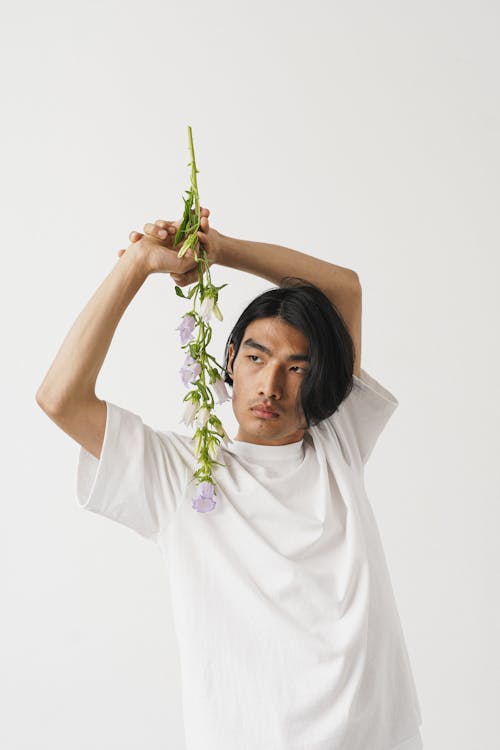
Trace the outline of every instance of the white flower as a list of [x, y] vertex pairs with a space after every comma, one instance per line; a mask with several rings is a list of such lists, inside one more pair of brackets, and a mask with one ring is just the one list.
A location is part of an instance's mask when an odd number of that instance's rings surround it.
[[226, 388], [224, 381], [219, 376], [212, 385], [216, 394], [218, 405], [223, 403], [231, 398]]
[[214, 298], [210, 296], [206, 296], [201, 304], [200, 309], [200, 314], [206, 321], [210, 320], [211, 316], [214, 306]]
[[181, 420], [189, 429], [192, 425], [195, 417], [199, 410], [199, 404], [192, 400], [186, 402], [185, 409]]
[[210, 416], [210, 410], [206, 407], [202, 407], [199, 411], [197, 417], [197, 425], [200, 429], [204, 427], [208, 420]]

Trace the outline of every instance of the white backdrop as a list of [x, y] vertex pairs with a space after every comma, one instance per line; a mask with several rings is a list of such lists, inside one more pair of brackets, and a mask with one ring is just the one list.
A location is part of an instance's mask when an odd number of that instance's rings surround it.
[[[3, 426], [2, 435], [3, 593], [0, 745], [6, 750], [183, 750], [179, 668], [166, 573], [158, 550], [131, 530], [77, 507], [75, 481], [79, 446], [38, 408], [34, 395], [74, 320], [114, 264], [132, 229], [142, 230], [144, 222], [180, 218], [189, 178], [188, 124], [193, 127], [201, 204], [211, 209], [211, 225], [226, 235], [284, 245], [356, 270], [363, 286], [362, 366], [395, 393], [401, 403], [367, 465], [367, 487], [382, 535], [422, 708], [425, 750], [486, 750], [498, 746], [499, 652], [499, 369], [498, 342], [499, 7], [491, 1], [267, 2], [128, 2], [107, 0], [75, 2], [13, 3], [3, 12], [0, 49], [2, 78], [2, 256]], [[169, 275], [150, 276], [122, 318], [97, 383], [97, 395], [135, 412], [153, 427], [187, 433], [180, 421], [185, 390], [178, 373], [184, 357], [175, 327], [190, 304], [176, 297]], [[228, 283], [219, 296], [224, 322], [214, 321], [210, 351], [220, 360], [228, 333], [245, 304], [271, 284], [245, 273], [214, 266], [213, 283]], [[232, 438], [237, 430], [229, 401], [217, 411]]]

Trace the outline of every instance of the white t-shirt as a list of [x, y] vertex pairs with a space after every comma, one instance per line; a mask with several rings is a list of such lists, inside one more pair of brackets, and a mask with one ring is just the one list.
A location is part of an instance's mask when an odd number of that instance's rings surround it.
[[77, 498], [82, 507], [124, 524], [158, 545], [167, 568], [182, 674], [182, 699], [187, 750], [421, 750], [421, 713], [389, 573], [373, 511], [364, 487], [364, 467], [382, 430], [397, 407], [398, 399], [363, 369], [352, 390], [333, 415], [307, 430], [302, 441], [280, 446], [266, 446], [240, 441], [221, 446], [213, 476], [217, 484], [216, 508], [201, 514], [191, 507], [196, 488], [191, 478], [197, 467], [192, 436], [157, 430], [143, 423], [141, 417], [108, 401], [106, 429], [100, 460], [81, 447], [77, 475]]

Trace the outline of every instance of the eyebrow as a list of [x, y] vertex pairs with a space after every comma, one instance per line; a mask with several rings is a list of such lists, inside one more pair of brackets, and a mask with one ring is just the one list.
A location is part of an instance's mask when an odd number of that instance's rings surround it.
[[[265, 346], [257, 342], [251, 338], [249, 338], [244, 341], [243, 346], [247, 348], [254, 348], [259, 350], [267, 354], [272, 354], [271, 350]], [[288, 357], [288, 361], [305, 361], [310, 362], [310, 357], [306, 354], [293, 354]]]

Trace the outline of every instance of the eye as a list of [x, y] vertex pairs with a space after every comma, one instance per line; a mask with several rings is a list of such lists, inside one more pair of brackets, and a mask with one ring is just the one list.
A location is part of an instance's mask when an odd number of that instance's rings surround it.
[[[254, 363], [256, 363], [254, 359], [262, 359], [256, 355], [247, 355], [247, 358], [251, 360]], [[291, 370], [292, 369], [296, 370], [302, 370], [304, 373], [307, 372], [306, 368], [302, 368], [299, 366], [292, 366]]]

